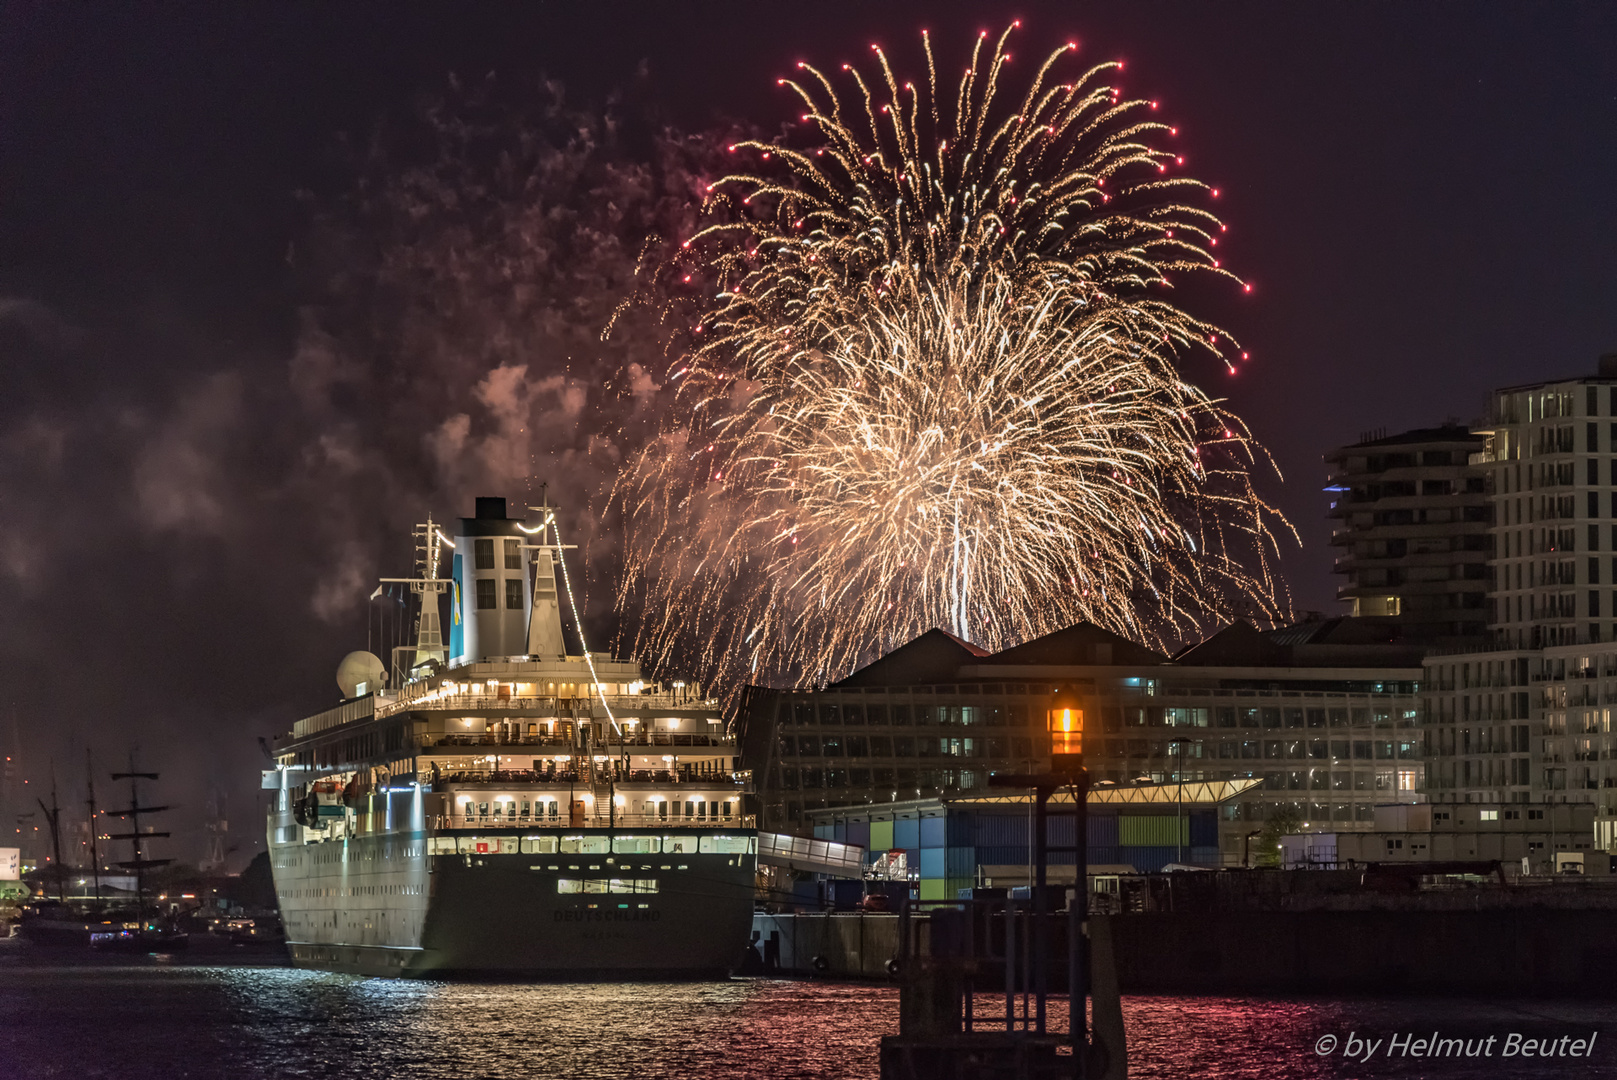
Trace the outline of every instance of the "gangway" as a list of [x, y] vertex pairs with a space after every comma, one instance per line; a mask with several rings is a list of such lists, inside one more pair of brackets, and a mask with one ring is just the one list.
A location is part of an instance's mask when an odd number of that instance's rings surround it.
[[758, 859], [761, 864], [777, 866], [800, 871], [820, 873], [843, 878], [859, 878], [863, 876], [865, 850], [862, 846], [827, 840], [764, 832], [759, 832]]

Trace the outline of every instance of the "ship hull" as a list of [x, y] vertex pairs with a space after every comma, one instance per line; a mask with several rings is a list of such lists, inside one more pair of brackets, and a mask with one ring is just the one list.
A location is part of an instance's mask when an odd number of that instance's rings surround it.
[[[736, 967], [748, 945], [756, 848], [743, 853], [606, 855], [524, 854], [475, 837], [403, 833], [355, 840], [275, 845], [273, 862], [292, 962], [297, 966], [372, 976], [537, 979], [661, 979], [723, 976]], [[463, 854], [427, 853], [447, 847], [473, 848]]]

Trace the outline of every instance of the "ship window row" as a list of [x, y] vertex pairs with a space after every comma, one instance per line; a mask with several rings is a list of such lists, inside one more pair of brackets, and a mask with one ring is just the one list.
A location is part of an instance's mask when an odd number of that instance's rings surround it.
[[429, 838], [429, 853], [436, 855], [467, 854], [756, 854], [756, 838], [749, 836], [706, 835], [700, 836], [619, 835], [613, 836], [551, 836], [516, 837], [440, 836]]
[[561, 894], [598, 893], [633, 894], [648, 894], [659, 892], [658, 879], [650, 878], [573, 879], [560, 877], [557, 881], [557, 892]]
[[283, 899], [307, 899], [348, 897], [425, 895], [425, 886], [418, 884], [406, 884], [402, 885], [370, 885], [316, 888], [291, 888], [277, 891]]

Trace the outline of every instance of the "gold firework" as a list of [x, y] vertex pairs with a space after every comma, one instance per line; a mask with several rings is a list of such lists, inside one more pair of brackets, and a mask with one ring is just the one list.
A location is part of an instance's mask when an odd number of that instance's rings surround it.
[[1192, 272], [1231, 276], [1210, 253], [1224, 226], [1192, 201], [1210, 190], [1175, 171], [1182, 161], [1153, 143], [1174, 132], [1106, 82], [1120, 64], [1097, 65], [1069, 83], [1053, 76], [1073, 45], [1051, 54], [1011, 110], [998, 109], [1009, 29], [989, 51], [981, 37], [956, 92], [942, 99], [929, 41], [925, 89], [898, 80], [879, 48], [876, 81], [845, 65], [858, 104], [845, 107], [828, 76], [805, 64], [803, 80], [781, 80], [803, 100], [802, 137], [731, 146], [758, 166], [714, 182], [706, 209], [717, 219], [685, 243], [681, 274], [714, 287], [677, 365], [676, 420], [627, 467], [616, 494], [629, 522], [630, 564], [618, 603], [640, 614], [639, 650], [659, 662], [697, 654], [710, 677], [835, 679], [863, 660], [935, 625], [996, 649], [1084, 618], [1154, 644], [1238, 615], [1268, 620], [1286, 613], [1285, 589], [1272, 572], [1274, 514], [1253, 492], [1249, 471], [1262, 453], [1239, 420], [1179, 374], [1178, 364], [1198, 352], [1232, 366], [1239, 351], [1227, 334], [1167, 299], [1175, 278]]

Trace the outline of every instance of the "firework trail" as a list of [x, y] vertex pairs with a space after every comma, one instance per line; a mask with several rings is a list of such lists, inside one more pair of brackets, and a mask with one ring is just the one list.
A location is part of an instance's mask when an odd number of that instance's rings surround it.
[[1289, 606], [1273, 567], [1275, 514], [1253, 492], [1250, 469], [1266, 458], [1239, 421], [1177, 371], [1196, 353], [1232, 366], [1242, 354], [1224, 331], [1174, 306], [1170, 286], [1187, 273], [1210, 273], [1240, 284], [1210, 253], [1224, 226], [1192, 201], [1217, 193], [1175, 171], [1181, 160], [1154, 145], [1175, 132], [1150, 117], [1155, 103], [1124, 100], [1108, 80], [1122, 64], [1101, 64], [1066, 82], [1054, 77], [1072, 44], [1046, 59], [1026, 91], [1003, 106], [1009, 30], [991, 47], [980, 37], [957, 89], [943, 94], [929, 40], [925, 85], [901, 82], [879, 48], [873, 80], [844, 65], [852, 105], [838, 96], [831, 78], [807, 64], [787, 86], [803, 100], [800, 131], [776, 143], [741, 141], [729, 150], [750, 166], [712, 184], [706, 209], [714, 219], [686, 243], [677, 273], [706, 293], [671, 375], [678, 390], [674, 420], [626, 468], [615, 495], [628, 521], [631, 560], [618, 604], [640, 616], [639, 652], [658, 663], [697, 657], [718, 680], [829, 679], [935, 625], [994, 649], [1085, 619], [1155, 645], [1233, 617], [1280, 618]]

